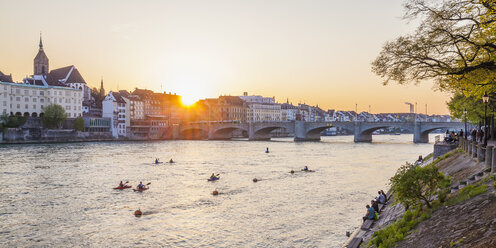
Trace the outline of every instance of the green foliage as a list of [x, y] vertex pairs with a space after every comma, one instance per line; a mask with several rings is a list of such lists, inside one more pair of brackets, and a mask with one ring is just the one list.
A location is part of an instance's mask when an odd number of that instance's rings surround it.
[[2, 125], [2, 129], [5, 128], [17, 128], [21, 126], [26, 122], [27, 118], [28, 117], [20, 116], [10, 116], [6, 114], [0, 116], [0, 124]]
[[75, 119], [74, 124], [74, 129], [77, 131], [83, 131], [84, 129], [84, 124], [85, 126], [84, 119], [81, 117], [79, 117]]
[[451, 241], [450, 243], [450, 247], [456, 246], [457, 245], [463, 242], [465, 240], [462, 238], [456, 241]]
[[[468, 91], [466, 96], [463, 92], [456, 92], [451, 98], [449, 102], [447, 102], [450, 111], [450, 115], [463, 121], [464, 121], [464, 109], [468, 110], [467, 111], [467, 122], [472, 123], [477, 123], [483, 121], [484, 115], [484, 104], [482, 101], [482, 96], [484, 93], [483, 91], [475, 95], [469, 95]], [[487, 109], [489, 115], [491, 108], [492, 110], [492, 105], [494, 101], [490, 101]]]
[[432, 157], [433, 157], [433, 153], [431, 153], [423, 159], [425, 160], [423, 161], [426, 161]]
[[52, 128], [60, 128], [63, 124], [67, 118], [66, 113], [62, 106], [61, 106], [57, 104], [52, 104], [43, 108], [44, 112], [43, 118], [43, 124], [45, 127]]
[[105, 94], [103, 90], [102, 92], [102, 89], [98, 89], [95, 87], [91, 89], [91, 95], [95, 100], [95, 102], [98, 108], [101, 108], [102, 106], [102, 102], [105, 98]]
[[407, 163], [399, 168], [396, 174], [390, 180], [391, 188], [395, 193], [395, 199], [407, 206], [418, 206], [424, 203], [430, 208], [432, 207], [430, 203], [433, 201], [433, 196], [439, 193], [448, 194], [444, 192], [449, 192], [450, 178], [445, 176], [438, 169], [438, 168], [431, 164], [424, 167], [416, 167], [411, 164]]
[[485, 184], [482, 184], [477, 186], [475, 185], [469, 185], [464, 187], [460, 190], [458, 191], [457, 195], [447, 200], [446, 205], [451, 206], [465, 201], [473, 197], [486, 192], [487, 188]]
[[374, 233], [371, 240], [367, 244], [367, 248], [373, 245], [379, 248], [383, 248], [396, 247], [395, 243], [404, 239], [404, 237], [408, 235], [410, 231], [416, 227], [420, 221], [430, 218], [429, 212], [422, 211], [422, 208], [418, 208], [414, 210], [409, 210], [404, 213], [402, 218], [398, 220], [389, 226], [385, 228]]

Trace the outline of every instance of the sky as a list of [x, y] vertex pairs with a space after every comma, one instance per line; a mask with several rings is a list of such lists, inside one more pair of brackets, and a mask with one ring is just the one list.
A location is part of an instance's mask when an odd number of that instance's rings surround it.
[[401, 0], [357, 0], [353, 1], [323, 0], [175, 0], [147, 0], [141, 1], [119, 0], [90, 0], [80, 1], [52, 0], [38, 1], [18, 0], [14, 1], [0, 0], [1, 13], [0, 18], [0, 72], [11, 74], [16, 82], [33, 73], [33, 60], [38, 50], [39, 36], [42, 31], [44, 49], [50, 61], [50, 70], [70, 65], [76, 66], [90, 87], [99, 86], [103, 76], [105, 90], [132, 90], [136, 87], [176, 93], [187, 99], [215, 98], [221, 95], [242, 95], [244, 91], [252, 95], [274, 96], [278, 102], [305, 103], [326, 109], [369, 111], [373, 113], [408, 112], [409, 108], [404, 102], [417, 103], [419, 113], [432, 114], [449, 114], [446, 103], [449, 99], [448, 93], [435, 91], [431, 82], [423, 82], [418, 85], [382, 85], [382, 79], [371, 72], [371, 63], [378, 55], [386, 41], [414, 31], [416, 25], [402, 19], [403, 9]]

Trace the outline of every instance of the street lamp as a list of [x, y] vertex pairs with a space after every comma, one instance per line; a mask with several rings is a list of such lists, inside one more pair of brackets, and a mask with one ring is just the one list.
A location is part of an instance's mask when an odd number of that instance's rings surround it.
[[465, 137], [463, 138], [467, 139], [467, 111], [465, 107], [463, 113], [464, 113], [465, 125]]
[[487, 111], [487, 104], [489, 101], [489, 97], [486, 92], [482, 98], [484, 103], [484, 146], [488, 145], [487, 144], [487, 119], [486, 115]]

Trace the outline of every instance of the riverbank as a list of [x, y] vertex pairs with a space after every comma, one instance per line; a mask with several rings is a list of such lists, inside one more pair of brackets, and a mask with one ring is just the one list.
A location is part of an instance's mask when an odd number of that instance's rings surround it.
[[[484, 163], [459, 150], [441, 160], [436, 161], [436, 165], [444, 174], [452, 177], [452, 189], [447, 201], [439, 204], [431, 209], [425, 209], [420, 212], [422, 216], [418, 220], [418, 224], [413, 224], [413, 229], [409, 230], [403, 238], [398, 238], [398, 242], [392, 244], [382, 241], [383, 247], [392, 247], [396, 245], [400, 247], [496, 247], [496, 241], [496, 194], [494, 176], [487, 168]], [[405, 209], [402, 204], [394, 203], [394, 193], [391, 201], [380, 215], [380, 219], [369, 229], [356, 232], [345, 244], [345, 248], [352, 239], [358, 237], [364, 239], [360, 247], [375, 246], [368, 242], [377, 237], [373, 234], [388, 228], [390, 233], [392, 224], [404, 219]], [[383, 238], [384, 230], [380, 236]], [[399, 233], [397, 235], [404, 235]]]

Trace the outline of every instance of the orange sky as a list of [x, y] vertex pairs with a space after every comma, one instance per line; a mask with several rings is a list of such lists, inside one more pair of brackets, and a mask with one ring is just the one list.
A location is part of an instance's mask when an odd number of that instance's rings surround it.
[[327, 109], [354, 110], [357, 103], [359, 111], [368, 111], [370, 104], [372, 112], [406, 112], [410, 109], [403, 102], [418, 102], [418, 112], [424, 113], [426, 103], [428, 114], [447, 114], [446, 101], [450, 99], [447, 94], [433, 91], [431, 83], [402, 86], [397, 85], [381, 86], [381, 79], [372, 73], [370, 64], [378, 54], [385, 42], [413, 30], [415, 25], [409, 25], [401, 18], [403, 11], [399, 0], [359, 0], [355, 1], [315, 0], [310, 1], [278, 0], [267, 1], [257, 0], [244, 1], [222, 0], [132, 1], [128, 0], [48, 1], [2, 1], [0, 52], [0, 70], [5, 73], [12, 73], [15, 81], [33, 73], [33, 59], [38, 50], [39, 32], [43, 31], [43, 43], [52, 69], [74, 64], [91, 87], [98, 86], [103, 75], [106, 90], [146, 88], [158, 91], [163, 90], [196, 99], [224, 95], [240, 95], [245, 91], [254, 94], [275, 97], [278, 102], [306, 103]]

